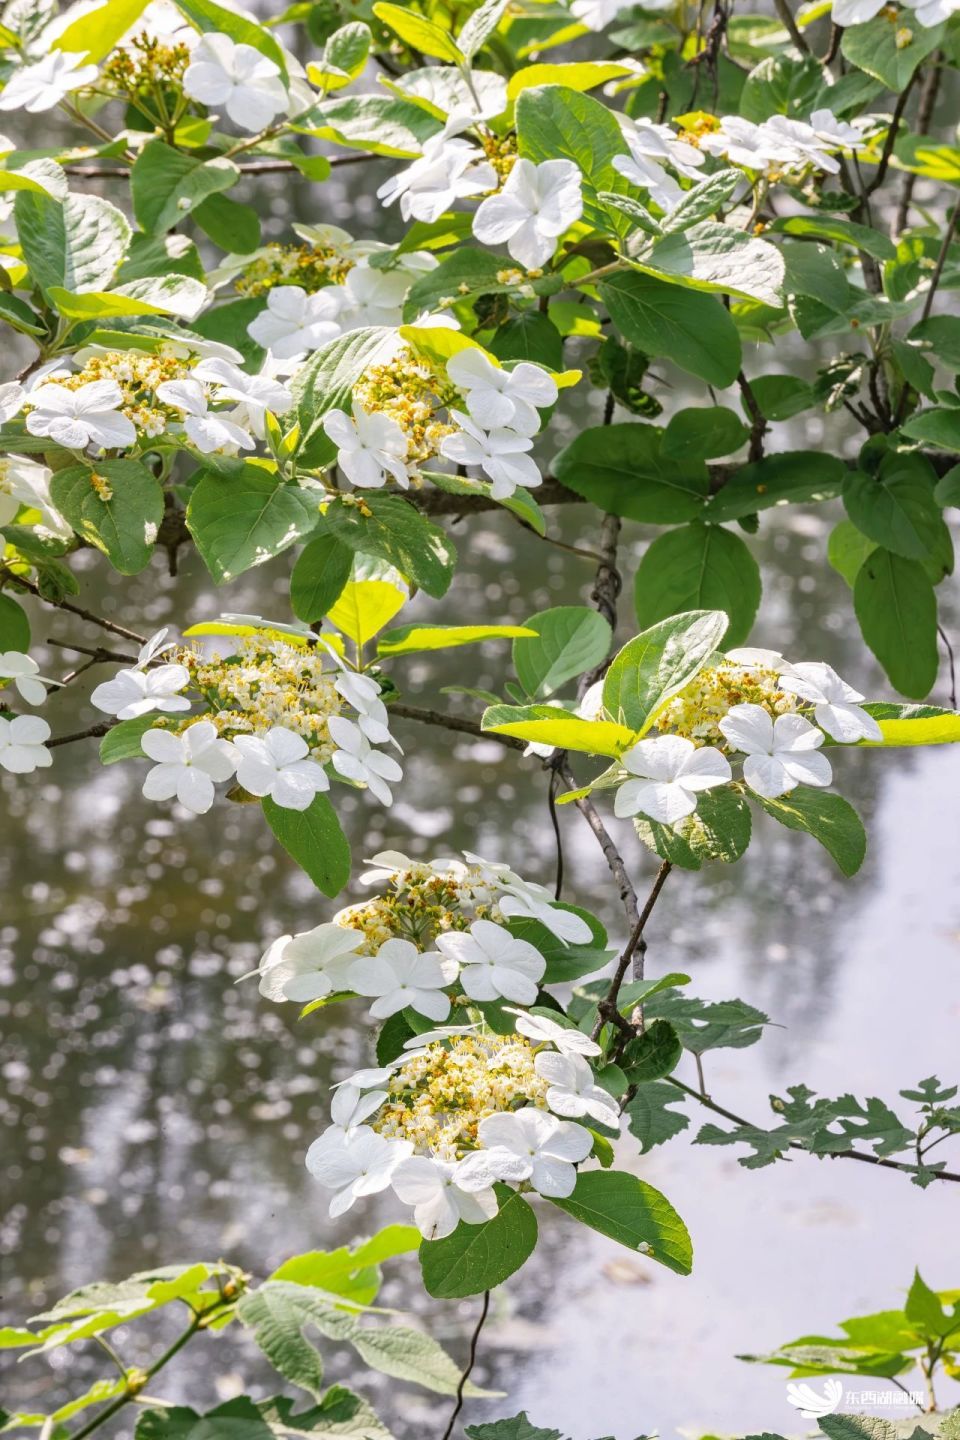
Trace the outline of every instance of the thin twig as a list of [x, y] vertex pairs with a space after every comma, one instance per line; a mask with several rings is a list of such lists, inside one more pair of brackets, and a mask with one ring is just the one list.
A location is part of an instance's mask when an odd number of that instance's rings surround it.
[[554, 897], [556, 901], [560, 901], [562, 894], [564, 878], [564, 858], [562, 836], [557, 812], [556, 801], [560, 778], [555, 767], [551, 773], [548, 794], [548, 808], [550, 819], [554, 834], [556, 857], [556, 872]]
[[94, 738], [100, 738], [107, 734], [113, 727], [114, 722], [100, 722], [84, 730], [49, 739], [45, 743], [48, 748], [52, 748], [82, 740]]
[[489, 1310], [491, 1294], [490, 1289], [484, 1292], [480, 1315], [471, 1337], [470, 1349], [467, 1363], [460, 1377], [457, 1388], [455, 1404], [441, 1440], [450, 1440], [457, 1419], [463, 1406], [465, 1387], [475, 1365], [480, 1334], [486, 1321]]
[[[586, 820], [599, 844], [610, 871], [617, 885], [619, 896], [631, 925], [635, 925], [639, 917], [639, 904], [637, 895], [626, 869], [624, 861], [589, 796], [579, 796], [575, 802], [578, 809]], [[565, 759], [557, 768], [557, 772], [571, 790], [577, 790], [578, 783]]]
[[[941, 83], [943, 54], [937, 50], [931, 58], [931, 62], [925, 70], [920, 89], [917, 113], [914, 127], [917, 134], [925, 135], [931, 123]], [[907, 225], [915, 187], [918, 177], [915, 172], [908, 172], [905, 178], [904, 185], [893, 226], [893, 238], [898, 238]]]
[[483, 730], [480, 725], [475, 722], [449, 715], [439, 711], [408, 706], [401, 703], [395, 703], [390, 706], [391, 713], [395, 716], [449, 729], [456, 732], [467, 734], [480, 739], [491, 740], [506, 747], [524, 751], [527, 743], [514, 737]]
[[899, 96], [887, 133], [875, 176], [866, 187], [865, 194], [869, 196], [883, 184], [890, 162], [908, 98], [909, 98], [917, 72], [915, 72]]
[[957, 690], [955, 656], [953, 647], [948, 634], [942, 625], [937, 624], [938, 633], [947, 653], [950, 682], [949, 698], [951, 709], [957, 710]]
[[618, 960], [616, 969], [607, 992], [598, 1005], [598, 1018], [592, 1033], [592, 1039], [596, 1039], [606, 1022], [610, 1021], [622, 1029], [625, 1025], [632, 1037], [633, 1029], [620, 1013], [617, 1002], [621, 986], [635, 952], [643, 954], [645, 950], [644, 929], [673, 867], [672, 861], [664, 860], [659, 869], [652, 888], [625, 947]]
[[960, 200], [954, 204], [950, 219], [945, 230], [941, 246], [929, 288], [925, 297], [920, 319], [921, 324], [929, 318], [935, 296], [943, 274], [949, 251], [955, 237], [960, 216]]
[[761, 410], [749, 381], [741, 370], [737, 376], [737, 383], [746, 409], [750, 418], [751, 423], [748, 459], [750, 463], [755, 463], [764, 457], [764, 437], [768, 428], [768, 422]]
[[775, 6], [778, 17], [788, 32], [794, 45], [802, 54], [809, 55], [813, 53], [808, 42], [798, 26], [789, 6], [788, 0], [775, 0]]

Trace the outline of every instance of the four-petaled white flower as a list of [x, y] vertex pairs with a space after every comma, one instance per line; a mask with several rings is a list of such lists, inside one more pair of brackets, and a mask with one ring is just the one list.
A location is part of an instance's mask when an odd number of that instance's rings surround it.
[[346, 305], [343, 287], [331, 285], [310, 294], [297, 285], [278, 285], [269, 291], [266, 306], [247, 327], [247, 333], [277, 360], [296, 361], [343, 333], [339, 317]]
[[473, 1190], [486, 1188], [495, 1180], [517, 1183], [526, 1180], [539, 1193], [550, 1198], [564, 1198], [572, 1194], [576, 1181], [576, 1165], [590, 1154], [593, 1142], [590, 1130], [573, 1122], [562, 1120], [538, 1108], [527, 1106], [515, 1112], [492, 1114], [481, 1120], [478, 1127], [478, 1137], [483, 1148], [472, 1153], [460, 1165], [457, 1176], [462, 1187]]
[[376, 997], [370, 1011], [373, 1018], [384, 1019], [408, 1006], [435, 1021], [443, 1021], [450, 1012], [450, 1000], [443, 990], [456, 979], [457, 965], [434, 952], [420, 953], [410, 941], [394, 938], [385, 942], [374, 956], [360, 958], [353, 965], [349, 973], [351, 988], [366, 997]]
[[485, 919], [473, 922], [468, 932], [454, 931], [439, 935], [436, 941], [437, 949], [462, 966], [459, 982], [467, 996], [478, 1001], [489, 1001], [501, 997], [519, 1004], [530, 1005], [536, 1001], [540, 982], [546, 969], [546, 960], [529, 942], [513, 937], [508, 930]]
[[389, 1099], [388, 1092], [381, 1090], [373, 1090], [365, 1093], [358, 1087], [345, 1081], [336, 1087], [331, 1105], [331, 1117], [334, 1125], [324, 1133], [328, 1136], [334, 1128], [346, 1133], [353, 1131], [380, 1108], [385, 1100]]
[[754, 170], [764, 170], [770, 159], [769, 147], [765, 143], [761, 127], [746, 119], [738, 116], [727, 116], [722, 118], [718, 128], [703, 135], [700, 139], [701, 148], [709, 154], [724, 156], [732, 163]]
[[481, 202], [474, 217], [473, 234], [481, 243], [494, 245], [506, 243], [510, 256], [528, 269], [541, 268], [554, 254], [559, 238], [581, 218], [583, 207], [581, 173], [578, 166], [568, 159], [555, 159], [536, 164], [524, 157], [515, 162], [501, 191]]
[[137, 667], [120, 670], [112, 679], [97, 686], [92, 693], [91, 702], [97, 709], [126, 721], [151, 712], [172, 713], [190, 710], [190, 700], [179, 693], [189, 683], [190, 675], [186, 667], [180, 664], [172, 663], [148, 669]]
[[930, 28], [947, 21], [960, 10], [960, 0], [906, 0], [912, 9], [918, 22], [925, 28]]
[[[809, 118], [809, 124], [822, 143], [843, 148], [861, 148], [864, 143], [863, 134], [853, 126], [838, 119], [830, 108], [820, 108], [812, 112]], [[960, 6], [960, 0], [954, 1]]]
[[391, 806], [393, 797], [388, 782], [395, 783], [402, 779], [402, 768], [393, 758], [373, 748], [367, 738], [355, 724], [341, 716], [332, 716], [328, 722], [328, 729], [331, 737], [339, 748], [333, 754], [332, 763], [337, 773], [349, 780], [366, 785], [383, 805]]
[[564, 1026], [542, 1015], [534, 1015], [508, 1007], [504, 1007], [507, 1012], [517, 1017], [515, 1027], [517, 1032], [532, 1040], [535, 1045], [552, 1044], [561, 1054], [586, 1056], [602, 1054], [601, 1047], [587, 1035], [573, 1026]]
[[349, 972], [364, 941], [363, 934], [332, 923], [326, 923], [292, 936], [284, 934], [271, 944], [259, 963], [259, 992], [270, 1000], [308, 1003], [336, 992], [351, 990]]
[[352, 417], [339, 409], [330, 410], [322, 420], [323, 429], [338, 449], [337, 464], [354, 486], [360, 488], [380, 488], [386, 484], [388, 474], [404, 489], [409, 488], [409, 471], [404, 461], [408, 447], [407, 438], [398, 422], [382, 412], [369, 411], [355, 403]]
[[507, 916], [536, 920], [564, 943], [584, 944], [592, 941], [592, 931], [586, 921], [579, 915], [555, 905], [553, 895], [543, 886], [511, 874], [501, 882], [502, 888], [497, 901], [501, 913]]
[[281, 808], [300, 811], [308, 809], [317, 793], [329, 790], [329, 780], [323, 767], [310, 757], [309, 746], [300, 734], [281, 726], [274, 726], [263, 736], [238, 735], [233, 743], [240, 756], [236, 770], [237, 782], [251, 794], [260, 797], [268, 796]]
[[237, 407], [230, 418], [259, 437], [263, 436], [265, 412], [269, 411], [276, 415], [284, 415], [293, 406], [293, 397], [288, 388], [268, 375], [251, 375], [225, 360], [218, 358], [209, 358], [201, 361], [192, 371], [193, 379], [217, 386], [213, 398], [215, 402], [233, 401]]
[[698, 792], [726, 783], [732, 778], [731, 768], [725, 756], [714, 747], [698, 747], [689, 739], [673, 735], [665, 735], [640, 741], [620, 757], [620, 763], [635, 778], [626, 780], [617, 790], [614, 806], [615, 814], [620, 818], [641, 814], [657, 822], [672, 825], [696, 810]]
[[468, 1224], [481, 1224], [495, 1216], [498, 1209], [496, 1194], [491, 1186], [472, 1193], [461, 1188], [457, 1182], [458, 1168], [456, 1164], [414, 1154], [401, 1162], [392, 1175], [391, 1186], [401, 1201], [414, 1207], [414, 1220], [426, 1240], [441, 1239], [452, 1233], [461, 1220]]
[[[412, 278], [411, 273], [402, 263], [388, 269], [373, 268], [366, 260], [362, 260], [349, 271], [343, 284], [344, 306], [341, 323], [345, 331], [367, 326], [398, 326], [402, 320], [402, 305]], [[430, 257], [431, 265], [436, 262]]]
[[828, 665], [822, 662], [802, 662], [793, 666], [778, 679], [781, 689], [813, 704], [816, 723], [832, 738], [842, 743], [854, 743], [860, 739], [882, 741], [882, 732], [876, 720], [859, 704], [865, 697], [849, 685]]
[[9, 719], [0, 715], [0, 767], [14, 774], [28, 774], [39, 768], [46, 768], [52, 765], [52, 756], [45, 745], [52, 732], [47, 722], [37, 716], [23, 715]]
[[66, 95], [78, 89], [92, 84], [97, 78], [97, 66], [82, 64], [86, 54], [53, 49], [38, 62], [14, 71], [0, 95], [0, 110], [24, 109], [31, 113], [46, 111], [60, 103]]
[[58, 686], [59, 682], [39, 675], [39, 665], [28, 654], [15, 650], [0, 653], [0, 680], [12, 680], [21, 697], [31, 705], [40, 705], [47, 699], [46, 684]]
[[495, 365], [480, 348], [468, 347], [451, 357], [447, 364], [447, 372], [451, 381], [464, 395], [469, 416], [484, 430], [507, 428], [527, 437], [536, 434], [540, 427], [539, 409], [554, 404], [558, 397], [557, 385], [550, 374], [539, 364], [521, 362], [511, 371]]
[[137, 436], [135, 426], [120, 410], [123, 398], [118, 385], [112, 380], [90, 381], [74, 390], [58, 383], [43, 384], [29, 394], [29, 402], [32, 408], [26, 419], [26, 428], [33, 435], [49, 438], [68, 449], [80, 450], [91, 444], [104, 449], [129, 447], [135, 443]]
[[250, 45], [235, 42], [225, 33], [204, 34], [192, 52], [191, 62], [184, 72], [183, 87], [185, 94], [207, 106], [223, 107], [228, 117], [241, 129], [252, 133], [266, 128], [277, 115], [287, 109], [288, 97], [279, 68], [274, 61]]
[[381, 687], [371, 676], [345, 670], [340, 673], [334, 683], [338, 692], [357, 712], [356, 724], [372, 745], [391, 743], [400, 748], [389, 730], [387, 709], [381, 697]]
[[148, 800], [167, 800], [175, 797], [183, 806], [197, 814], [204, 814], [211, 808], [215, 795], [214, 782], [227, 780], [234, 774], [236, 755], [230, 743], [220, 739], [215, 726], [210, 721], [199, 721], [179, 735], [160, 729], [147, 730], [141, 739], [141, 748], [148, 757], [158, 763], [147, 773], [141, 791]]
[[165, 381], [158, 385], [155, 394], [165, 404], [184, 413], [183, 430], [199, 451], [206, 454], [222, 450], [247, 450], [255, 448], [255, 441], [248, 431], [224, 415], [210, 412], [207, 397], [202, 385], [195, 379], [187, 378], [181, 380]]
[[586, 1115], [610, 1128], [619, 1130], [621, 1123], [620, 1111], [615, 1098], [596, 1083], [594, 1073], [587, 1061], [578, 1054], [566, 1055], [541, 1050], [535, 1057], [535, 1071], [550, 1084], [546, 1094], [547, 1105], [558, 1115], [565, 1118], [576, 1118]]
[[518, 487], [535, 488], [543, 482], [537, 464], [528, 453], [533, 447], [533, 441], [511, 429], [494, 429], [486, 433], [466, 415], [453, 409], [449, 417], [461, 428], [441, 439], [440, 454], [460, 465], [479, 467], [492, 483], [491, 496], [497, 500], [509, 498]]
[[746, 755], [743, 766], [744, 779], [758, 794], [771, 799], [787, 793], [798, 785], [828, 786], [832, 777], [831, 766], [826, 757], [817, 753], [824, 740], [823, 733], [801, 716], [787, 713], [773, 720], [764, 707], [754, 704], [740, 704], [733, 707], [719, 722], [719, 728], [729, 744]]
[[410, 1141], [387, 1139], [368, 1127], [362, 1125], [346, 1133], [336, 1129], [329, 1131], [311, 1144], [306, 1155], [306, 1167], [325, 1187], [336, 1191], [329, 1205], [329, 1214], [333, 1218], [347, 1212], [358, 1198], [381, 1192], [389, 1187], [396, 1167], [412, 1153], [413, 1147]]
[[426, 141], [422, 154], [408, 166], [391, 176], [376, 192], [383, 205], [389, 205], [399, 198], [402, 219], [434, 223], [459, 200], [497, 188], [497, 177], [492, 165], [487, 162], [480, 148], [466, 140], [449, 137], [449, 126]]

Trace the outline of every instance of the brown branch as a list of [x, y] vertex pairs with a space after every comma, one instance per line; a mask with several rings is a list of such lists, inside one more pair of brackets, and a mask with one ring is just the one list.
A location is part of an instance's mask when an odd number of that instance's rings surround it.
[[[845, 1158], [909, 1174], [916, 1174], [916, 1167], [906, 1162], [900, 1162], [856, 1150], [852, 1148], [832, 1152], [828, 1155], [818, 1156], [800, 1141], [789, 1141], [785, 1148], [798, 1151], [821, 1158]], [[759, 1129], [748, 1120], [714, 1101], [710, 1096], [700, 1092], [671, 1075], [665, 1077], [669, 1083], [693, 1098], [704, 1107], [739, 1126]], [[936, 1178], [960, 1183], [960, 1173], [945, 1170], [936, 1172]]]
[[[237, 166], [243, 175], [299, 172], [299, 167], [293, 161], [274, 159], [272, 160], [255, 161]], [[131, 167], [112, 167], [93, 165], [73, 165], [69, 171], [71, 177], [106, 179], [110, 178], [123, 179], [129, 175]], [[384, 158], [376, 154], [362, 152], [343, 156], [326, 157], [332, 169]]]
[[[916, 121], [916, 131], [921, 135], [925, 134], [931, 123], [941, 83], [943, 54], [938, 50], [932, 57], [930, 65], [925, 71], [920, 89]], [[912, 172], [907, 174], [893, 227], [894, 239], [906, 228], [914, 190], [918, 176]]]
[[883, 184], [891, 159], [908, 98], [918, 72], [914, 72], [899, 96], [887, 133], [881, 155], [879, 159], [877, 173], [865, 189], [865, 195], [869, 196]]
[[779, 19], [789, 34], [794, 45], [802, 54], [809, 55], [813, 53], [809, 44], [796, 22], [789, 5], [788, 0], [775, 0], [775, 7]]
[[635, 952], [641, 955], [645, 953], [646, 945], [643, 937], [646, 924], [658, 900], [673, 865], [669, 860], [663, 860], [660, 866], [652, 888], [626, 945], [618, 960], [616, 969], [607, 993], [598, 1003], [598, 1018], [591, 1035], [595, 1041], [605, 1023], [611, 1022], [631, 1038], [635, 1033], [634, 1027], [621, 1015], [617, 1003], [620, 989]]
[[[627, 872], [625, 863], [589, 796], [581, 796], [575, 802], [577, 808], [584, 817], [595, 836], [618, 888], [619, 897], [626, 911], [631, 924], [636, 925], [639, 918], [639, 905], [635, 890]], [[578, 784], [566, 760], [557, 766], [557, 772], [571, 790], [577, 790]]]
[[53, 748], [82, 740], [93, 738], [100, 738], [107, 734], [116, 722], [100, 722], [85, 730], [71, 733], [66, 735], [52, 738], [45, 742], [48, 748]]
[[741, 370], [736, 377], [743, 401], [751, 422], [748, 458], [750, 463], [754, 463], [762, 459], [764, 454], [764, 437], [768, 429], [768, 422], [761, 410], [749, 381]]
[[525, 742], [514, 737], [483, 730], [480, 725], [475, 722], [434, 710], [408, 706], [401, 703], [390, 703], [390, 713], [394, 716], [448, 729], [460, 733], [467, 734], [480, 739], [491, 740], [506, 747], [523, 751], [527, 748]]
[[921, 324], [929, 318], [935, 296], [941, 280], [950, 249], [956, 234], [958, 222], [960, 215], [960, 199], [954, 205], [950, 219], [944, 233], [935, 268], [922, 310], [920, 320]]

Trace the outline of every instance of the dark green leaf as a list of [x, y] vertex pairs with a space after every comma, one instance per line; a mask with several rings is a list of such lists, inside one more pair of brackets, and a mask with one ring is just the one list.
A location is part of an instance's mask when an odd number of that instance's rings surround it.
[[449, 587], [456, 561], [456, 551], [445, 532], [422, 515], [413, 505], [397, 496], [373, 494], [363, 497], [363, 507], [370, 513], [364, 514], [359, 506], [339, 499], [331, 502], [324, 519], [331, 535], [354, 552], [372, 555], [393, 565], [430, 595], [437, 598], [445, 594]]
[[780, 453], [741, 467], [712, 498], [706, 508], [704, 518], [713, 521], [723, 521], [737, 519], [781, 503], [804, 503], [834, 498], [839, 492], [846, 472], [842, 462], [833, 456], [817, 452], [796, 451]]
[[862, 865], [866, 851], [866, 836], [862, 822], [853, 807], [839, 795], [806, 787], [799, 787], [786, 795], [772, 800], [757, 796], [756, 800], [767, 813], [787, 828], [809, 833], [823, 845], [845, 875], [852, 876]]
[[918, 561], [906, 559], [878, 547], [866, 559], [857, 575], [854, 588], [854, 606], [864, 639], [883, 666], [891, 682], [900, 693], [915, 699], [923, 699], [935, 684], [938, 668], [937, 633], [937, 603], [933, 586], [924, 568]]
[[187, 525], [215, 582], [220, 585], [251, 568], [264, 563], [310, 533], [319, 521], [318, 502], [315, 494], [284, 482], [262, 466], [246, 463], [238, 474], [226, 479], [207, 472], [201, 474], [187, 507]]
[[92, 467], [85, 464], [71, 465], [53, 475], [50, 488], [53, 501], [77, 534], [106, 554], [117, 571], [126, 575], [137, 574], [148, 565], [164, 510], [163, 492], [159, 482], [145, 466], [134, 460], [97, 461]]
[[534, 615], [524, 622], [525, 627], [537, 632], [536, 637], [521, 637], [513, 640], [513, 662], [520, 684], [531, 699], [546, 699], [573, 678], [602, 664], [608, 654], [612, 638], [611, 628], [607, 620], [591, 607], [561, 606]]
[[333, 606], [350, 577], [355, 553], [331, 534], [324, 533], [311, 540], [298, 557], [292, 572], [290, 584], [290, 596], [293, 613], [308, 625], [321, 620]]
[[551, 1202], [580, 1221], [633, 1250], [643, 1252], [679, 1274], [689, 1274], [692, 1267], [692, 1247], [686, 1227], [674, 1208], [660, 1192], [634, 1176], [613, 1170], [580, 1172], [573, 1194], [567, 1199]]
[[760, 570], [746, 543], [736, 535], [719, 527], [696, 522], [660, 535], [646, 551], [635, 576], [635, 609], [640, 625], [646, 627], [675, 614], [698, 609], [723, 611], [730, 619], [726, 642], [736, 647], [746, 640], [757, 612], [761, 594]]
[[303, 869], [320, 891], [332, 897], [338, 894], [349, 881], [351, 858], [349, 845], [329, 798], [324, 794], [317, 794], [307, 810], [297, 811], [280, 807], [269, 797], [263, 800], [264, 814], [274, 835], [293, 860]]
[[653, 1148], [683, 1131], [689, 1125], [689, 1118], [684, 1112], [679, 1112], [669, 1107], [684, 1102], [683, 1093], [674, 1086], [666, 1082], [651, 1082], [639, 1086], [636, 1094], [628, 1104], [625, 1111], [630, 1131], [640, 1143], [641, 1153], [646, 1154]]
[[423, 1242], [419, 1252], [423, 1281], [427, 1292], [436, 1298], [447, 1299], [469, 1296], [500, 1285], [524, 1264], [537, 1245], [538, 1229], [535, 1214], [523, 1197], [503, 1186], [497, 1186], [500, 1209], [496, 1217], [481, 1225], [468, 1225], [461, 1222], [452, 1234], [441, 1240]]
[[649, 523], [670, 524], [692, 519], [702, 511], [709, 492], [709, 477], [702, 461], [679, 462], [663, 454], [663, 431], [651, 425], [624, 423], [584, 430], [556, 457], [554, 475], [566, 487], [610, 513]]
[[25, 653], [29, 649], [31, 632], [29, 620], [21, 605], [10, 596], [0, 592], [0, 651], [13, 650]]
[[635, 731], [646, 728], [660, 705], [687, 685], [718, 647], [727, 629], [727, 615], [717, 611], [696, 611], [662, 621], [634, 638], [615, 657], [604, 681], [603, 700], [605, 710]]
[[664, 356], [714, 387], [725, 388], [734, 382], [741, 366], [741, 344], [734, 321], [718, 299], [673, 285], [645, 274], [629, 273], [615, 275], [600, 283], [599, 291], [613, 321], [623, 336], [650, 356]]

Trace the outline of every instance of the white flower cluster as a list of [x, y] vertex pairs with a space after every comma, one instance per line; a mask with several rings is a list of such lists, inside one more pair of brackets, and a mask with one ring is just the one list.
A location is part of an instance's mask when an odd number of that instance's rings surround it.
[[[29, 774], [39, 768], [48, 768], [52, 763], [52, 757], [46, 745], [51, 733], [49, 725], [38, 716], [0, 714], [0, 768], [14, 774]], [[11, 684], [26, 703], [35, 706], [43, 704], [47, 697], [47, 686], [57, 686], [60, 682], [40, 674], [37, 662], [25, 652], [11, 650], [0, 653], [0, 706], [4, 688]]]
[[[543, 483], [539, 468], [529, 452], [541, 423], [540, 410], [555, 403], [559, 394], [556, 381], [542, 365], [522, 361], [509, 370], [497, 364], [478, 346], [465, 346], [447, 361], [444, 375], [432, 376], [423, 366], [413, 377], [444, 393], [443, 403], [436, 398], [426, 428], [421, 406], [388, 401], [378, 410], [376, 396], [364, 405], [362, 387], [354, 396], [351, 415], [336, 408], [325, 415], [322, 426], [337, 448], [337, 465], [357, 488], [382, 488], [391, 480], [403, 489], [430, 472], [420, 468], [425, 461], [438, 457], [480, 471], [491, 484], [490, 494], [496, 501], [511, 497], [519, 487], [533, 489]], [[449, 394], [452, 386], [460, 400]]]
[[[845, 27], [869, 22], [889, 6], [889, 0], [833, 0], [832, 17], [835, 24]], [[960, 12], [960, 0], [901, 0], [905, 7], [922, 27], [929, 28], [949, 20], [952, 15]]]
[[412, 1206], [414, 1220], [428, 1241], [445, 1237], [460, 1223], [480, 1224], [497, 1214], [496, 1182], [553, 1198], [565, 1198], [575, 1189], [577, 1166], [590, 1156], [594, 1138], [582, 1119], [616, 1133], [620, 1128], [619, 1104], [598, 1082], [587, 1057], [599, 1056], [601, 1048], [580, 1031], [546, 1017], [508, 1008], [516, 1020], [515, 1033], [501, 1036], [476, 1025], [451, 1027], [412, 1037], [396, 1059], [383, 1066], [358, 1072], [337, 1087], [332, 1109], [333, 1124], [308, 1148], [307, 1168], [333, 1195], [328, 1209], [332, 1217], [348, 1211], [358, 1198], [391, 1188], [401, 1201]]
[[841, 165], [834, 152], [860, 148], [864, 142], [861, 132], [836, 117], [830, 109], [822, 108], [813, 112], [807, 121], [776, 114], [758, 124], [737, 116], [722, 117], [718, 128], [700, 136], [699, 145], [707, 153], [724, 157], [728, 162], [751, 171], [777, 176], [798, 174], [810, 165], [829, 174], [838, 174]]
[[512, 935], [506, 925], [512, 917], [537, 921], [564, 944], [590, 942], [591, 929], [583, 917], [555, 905], [549, 891], [503, 867], [467, 853], [464, 860], [440, 859], [420, 864], [390, 850], [372, 857], [375, 868], [361, 877], [367, 884], [393, 880], [391, 894], [342, 910], [332, 922], [298, 934], [280, 936], [266, 951], [259, 966], [261, 993], [273, 1000], [306, 1003], [346, 991], [372, 998], [371, 1017], [382, 1020], [408, 1007], [436, 1022], [448, 1018], [453, 993], [477, 1002], [506, 999], [525, 1006], [535, 1003], [547, 964], [535, 946]]
[[[730, 782], [734, 778], [728, 754], [743, 755], [743, 780], [762, 797], [774, 799], [800, 786], [826, 787], [833, 780], [829, 760], [819, 752], [826, 735], [841, 745], [883, 739], [877, 721], [859, 704], [865, 698], [822, 662], [788, 663], [778, 652], [751, 648], [729, 651], [721, 665], [702, 672], [657, 721], [661, 731], [672, 725], [674, 731], [639, 741], [619, 759], [629, 777], [617, 788], [614, 812], [620, 817], [640, 815], [672, 826], [696, 810], [698, 793]], [[714, 732], [723, 749], [697, 742]], [[725, 704], [739, 691], [756, 697]], [[799, 711], [810, 708], [814, 723]]]
[[[304, 647], [262, 634], [240, 643], [235, 660], [205, 662], [192, 652], [182, 652], [178, 662], [160, 662], [163, 654], [175, 647], [163, 629], [145, 643], [134, 666], [122, 669], [95, 689], [90, 700], [98, 709], [124, 722], [155, 712], [169, 716], [191, 711], [191, 700], [181, 692], [194, 685], [207, 709], [207, 717], [191, 717], [177, 730], [158, 727], [147, 730], [139, 740], [144, 754], [156, 762], [145, 778], [142, 794], [157, 801], [175, 798], [193, 813], [205, 814], [213, 804], [216, 783], [233, 779], [252, 796], [271, 798], [280, 808], [307, 809], [316, 795], [329, 789], [326, 761], [341, 778], [368, 788], [385, 807], [392, 803], [390, 784], [403, 778], [400, 764], [375, 746], [393, 742], [379, 685], [372, 677], [349, 671], [327, 646]], [[345, 703], [355, 711], [355, 720], [339, 712]], [[324, 656], [335, 661], [336, 669], [323, 670]]]

